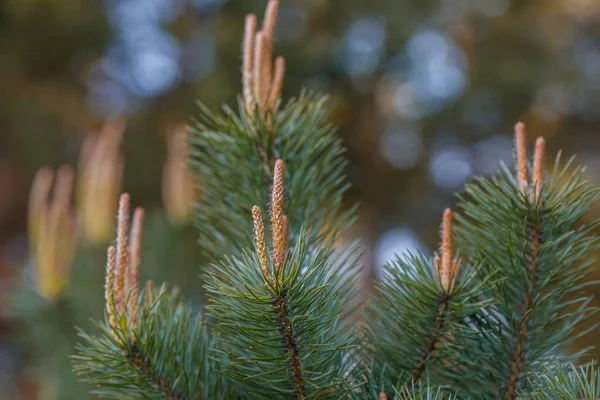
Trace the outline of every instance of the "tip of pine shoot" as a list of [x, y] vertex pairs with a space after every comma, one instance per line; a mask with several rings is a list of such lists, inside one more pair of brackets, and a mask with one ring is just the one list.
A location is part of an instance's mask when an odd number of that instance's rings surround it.
[[437, 257], [434, 261], [434, 267], [439, 278], [441, 284], [445, 291], [450, 292], [453, 290], [455, 276], [457, 263], [454, 259], [452, 244], [452, 232], [453, 214], [451, 209], [446, 208], [443, 215], [442, 232], [441, 237], [442, 235], [441, 257]]
[[532, 183], [535, 189], [535, 202], [539, 199], [541, 195], [541, 190], [544, 182], [543, 181], [544, 177], [543, 175], [544, 169], [544, 165], [546, 153], [546, 140], [542, 137], [538, 137], [536, 141], [535, 146], [534, 158]]
[[527, 154], [527, 148], [526, 139], [525, 126], [522, 122], [518, 122], [514, 127], [515, 133], [516, 161], [516, 165], [518, 181], [519, 187], [522, 192], [526, 193], [528, 184]]

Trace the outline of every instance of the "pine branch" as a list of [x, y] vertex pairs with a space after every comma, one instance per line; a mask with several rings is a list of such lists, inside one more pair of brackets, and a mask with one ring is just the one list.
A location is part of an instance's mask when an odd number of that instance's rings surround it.
[[83, 343], [77, 347], [78, 354], [72, 357], [74, 368], [81, 380], [91, 383], [98, 387], [93, 393], [109, 398], [120, 399], [127, 395], [131, 398], [185, 400], [231, 398], [224, 382], [216, 373], [216, 361], [210, 357], [212, 344], [202, 314], [192, 312], [191, 308], [181, 300], [181, 296], [177, 290], [170, 291], [165, 286], [151, 295], [152, 301], [148, 304], [143, 304], [140, 310], [140, 321], [134, 340], [129, 339], [127, 331], [123, 329], [123, 320], [116, 331], [111, 328], [108, 322], [98, 324], [99, 336], [92, 336], [80, 331]]
[[538, 289], [538, 277], [540, 273], [539, 252], [544, 243], [544, 239], [542, 231], [543, 219], [542, 213], [535, 215], [535, 202], [542, 202], [541, 195], [541, 189], [543, 185], [543, 164], [545, 157], [545, 142], [543, 138], [538, 139], [534, 156], [533, 179], [532, 192], [528, 193], [529, 185], [527, 181], [527, 157], [524, 125], [520, 123], [515, 126], [516, 133], [517, 157], [517, 168], [521, 190], [525, 196], [528, 196], [526, 226], [526, 240], [527, 244], [525, 257], [526, 265], [530, 273], [530, 290], [525, 294], [520, 311], [521, 318], [514, 352], [510, 368], [510, 375], [505, 386], [501, 391], [502, 396], [507, 400], [513, 400], [516, 396], [516, 391], [519, 386], [529, 338], [528, 335], [532, 317], [532, 309]]
[[367, 354], [373, 356], [374, 364], [371, 369], [375, 376], [382, 375], [381, 389], [399, 383], [409, 388], [413, 385], [418, 385], [426, 375], [435, 384], [443, 384], [454, 379], [457, 373], [469, 374], [468, 364], [457, 355], [466, 340], [477, 333], [469, 326], [471, 316], [481, 311], [489, 302], [481, 299], [481, 293], [485, 292], [487, 283], [476, 283], [473, 268], [465, 264], [462, 274], [457, 272], [458, 262], [454, 258], [452, 242], [452, 214], [450, 210], [445, 210], [440, 255], [429, 261], [422, 256], [405, 256], [384, 267], [384, 278], [379, 287], [379, 296], [373, 304], [374, 321], [370, 322], [367, 332]]
[[[165, 285], [159, 293], [152, 293], [152, 285], [147, 285], [147, 293], [140, 295], [137, 278], [139, 273], [144, 211], [138, 208], [134, 213], [131, 234], [129, 238], [129, 196], [125, 193], [120, 197], [116, 246], [110, 246], [107, 253], [105, 285], [105, 325], [98, 324], [101, 336], [95, 337], [79, 331], [86, 344], [78, 345], [79, 355], [73, 357], [74, 368], [83, 380], [94, 384], [101, 388], [95, 393], [119, 399], [124, 393], [135, 398], [166, 398], [170, 400], [184, 400], [214, 398], [215, 393], [226, 395], [220, 377], [213, 376], [215, 361], [207, 361], [212, 348], [202, 315], [193, 313], [190, 306], [184, 303], [176, 290], [168, 294]], [[141, 297], [146, 299], [140, 312]]]
[[385, 266], [382, 282], [378, 286], [378, 296], [374, 301], [371, 308], [372, 318], [367, 327], [367, 341], [365, 354], [375, 362], [371, 368], [375, 376], [381, 376], [381, 387], [391, 387], [395, 385], [412, 385], [427, 377], [434, 384], [444, 384], [462, 378], [466, 380], [476, 372], [476, 360], [459, 356], [472, 338], [477, 332], [471, 328], [471, 318], [489, 305], [490, 301], [482, 298], [481, 294], [486, 292], [491, 284], [487, 281], [477, 281], [474, 269], [466, 264], [462, 267], [463, 271], [456, 278], [456, 283], [451, 293], [445, 291], [431, 265], [435, 262], [420, 255], [406, 255]]
[[551, 173], [544, 177], [543, 164], [543, 139], [538, 139], [530, 183], [523, 137], [523, 126], [517, 125], [517, 171], [514, 175], [505, 166], [503, 173], [490, 179], [477, 178], [476, 184], [468, 185], [461, 201], [465, 216], [459, 216], [458, 243], [471, 263], [481, 263], [478, 273], [479, 279], [487, 279], [492, 273], [500, 279], [490, 288], [488, 295], [497, 301], [487, 314], [478, 316], [477, 323], [483, 334], [469, 346], [473, 353], [469, 357], [478, 359], [482, 368], [490, 373], [478, 375], [478, 392], [470, 392], [484, 398], [498, 396], [507, 399], [514, 399], [528, 392], [530, 377], [539, 372], [549, 362], [577, 357], [566, 353], [565, 347], [587, 331], [576, 332], [574, 328], [594, 311], [582, 290], [587, 285], [586, 278], [594, 261], [593, 254], [598, 247], [598, 239], [591, 234], [593, 226], [580, 226], [579, 220], [598, 197], [598, 191], [591, 188], [582, 178], [580, 167], [570, 173], [572, 160], [561, 167], [560, 154]]
[[[331, 260], [334, 255], [329, 249], [318, 250], [314, 255], [309, 255], [302, 239], [286, 260], [286, 271], [283, 278], [285, 285], [272, 287], [261, 271], [259, 259], [246, 253], [239, 259], [231, 259], [215, 267], [215, 272], [209, 276], [206, 287], [210, 295], [209, 313], [218, 318], [217, 328], [219, 332], [217, 350], [233, 362], [222, 366], [223, 372], [238, 383], [240, 391], [253, 398], [270, 398], [293, 395], [297, 399], [317, 396], [338, 398], [352, 393], [352, 387], [357, 384], [358, 375], [352, 351], [357, 342], [347, 315], [353, 309], [347, 308], [356, 292], [347, 283], [339, 282], [341, 270], [331, 268]], [[352, 281], [356, 275], [355, 253], [351, 253], [342, 259], [346, 268], [343, 275]]]
[[530, 273], [531, 290], [525, 295], [520, 312], [521, 317], [515, 350], [513, 354], [513, 359], [510, 368], [510, 375], [506, 385], [501, 392], [503, 397], [508, 400], [513, 399], [517, 396], [516, 392], [522, 378], [522, 371], [525, 360], [529, 337], [528, 333], [532, 322], [532, 309], [538, 289], [538, 275], [540, 274], [539, 267], [538, 253], [540, 249], [544, 244], [544, 239], [541, 231], [542, 221], [542, 216], [535, 218], [530, 210], [527, 217], [527, 246], [526, 263]]

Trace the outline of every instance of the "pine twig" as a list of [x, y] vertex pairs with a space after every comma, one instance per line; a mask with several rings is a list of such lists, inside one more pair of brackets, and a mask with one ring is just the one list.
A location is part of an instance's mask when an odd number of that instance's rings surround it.
[[[540, 269], [538, 253], [544, 242], [543, 233], [541, 229], [542, 223], [542, 214], [536, 217], [535, 212], [536, 204], [540, 201], [541, 191], [543, 184], [543, 165], [545, 157], [545, 142], [544, 138], [537, 138], [534, 156], [532, 192], [529, 197], [527, 223], [527, 245], [526, 262], [530, 277], [531, 289], [524, 296], [520, 311], [521, 317], [519, 324], [519, 329], [510, 367], [510, 374], [506, 383], [501, 392], [502, 397], [507, 400], [515, 399], [522, 380], [523, 365], [526, 360], [526, 350], [528, 343], [528, 337], [532, 319], [531, 309], [537, 293]], [[516, 127], [518, 163], [517, 167], [520, 178], [523, 174], [521, 170], [525, 165], [525, 179], [527, 154], [525, 143], [524, 125], [520, 122]], [[527, 181], [521, 182], [521, 190], [527, 189]]]
[[431, 357], [435, 355], [447, 324], [447, 318], [451, 300], [451, 294], [454, 289], [457, 267], [457, 261], [454, 257], [452, 242], [452, 225], [453, 217], [451, 209], [446, 209], [443, 215], [443, 219], [441, 237], [442, 241], [440, 250], [441, 256], [436, 256], [434, 260], [434, 271], [442, 289], [440, 295], [436, 317], [435, 325], [430, 335], [428, 344], [422, 352], [419, 362], [411, 374], [411, 382], [416, 382], [420, 379]]
[[[285, 168], [282, 160], [277, 160], [275, 164], [272, 193], [271, 210], [271, 223], [272, 227], [274, 276], [270, 279], [275, 291], [276, 283], [283, 283], [283, 269], [287, 250], [288, 220], [284, 213], [284, 174]], [[296, 396], [298, 400], [304, 399], [307, 395], [307, 391], [301, 368], [298, 345], [294, 332], [293, 325], [289, 317], [289, 311], [286, 301], [287, 289], [283, 287], [281, 293], [273, 298], [273, 304], [275, 308], [276, 318], [281, 336], [281, 340], [286, 346], [285, 350], [289, 357], [290, 370], [296, 389]], [[263, 220], [259, 207], [255, 205], [252, 210], [254, 226], [256, 249], [264, 277], [268, 281], [270, 277], [269, 273]]]
[[[438, 346], [442, 339], [443, 334], [447, 324], [447, 318], [451, 300], [449, 295], [443, 294], [438, 304], [438, 313], [437, 313], [435, 326], [431, 333], [428, 345], [427, 346], [422, 353], [419, 362], [411, 375], [411, 381], [416, 382], [421, 378], [424, 371], [430, 358], [435, 355]], [[410, 385], [410, 381], [406, 383]]]

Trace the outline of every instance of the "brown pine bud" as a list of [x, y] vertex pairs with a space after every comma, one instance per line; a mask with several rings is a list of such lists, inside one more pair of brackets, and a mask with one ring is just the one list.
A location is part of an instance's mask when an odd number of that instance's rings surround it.
[[264, 78], [264, 70], [263, 70], [265, 66], [263, 61], [264, 59], [264, 37], [262, 32], [258, 32], [255, 37], [254, 52], [253, 60], [254, 62], [253, 85], [254, 85], [254, 97], [259, 103], [261, 105], [261, 100], [263, 96]]
[[270, 276], [269, 272], [267, 250], [265, 237], [264, 224], [261, 212], [259, 206], [254, 206], [252, 209], [253, 220], [254, 226], [256, 251], [257, 251], [261, 267], [265, 279], [269, 280]]
[[284, 78], [285, 72], [285, 61], [283, 57], [278, 57], [275, 62], [273, 81], [271, 85], [269, 97], [269, 106], [273, 111], [277, 103], [280, 98], [283, 85]]
[[526, 139], [525, 126], [522, 122], [518, 122], [515, 126], [515, 139], [517, 164], [516, 164], [518, 184], [521, 191], [526, 194], [528, 185], [527, 150]]
[[441, 257], [437, 257], [434, 260], [434, 269], [439, 277], [442, 288], [447, 292], [453, 292], [456, 270], [457, 266], [457, 261], [453, 259], [452, 238], [452, 222], [453, 218], [451, 209], [446, 209], [443, 216], [442, 233]]
[[279, 0], [270, 0], [267, 6], [264, 17], [262, 31], [264, 32], [265, 38], [268, 43], [272, 43], [275, 31], [276, 24], [277, 20], [277, 16], [279, 8]]
[[139, 287], [138, 280], [141, 261], [141, 252], [144, 212], [143, 208], [137, 208], [134, 213], [131, 232], [130, 249], [129, 261], [126, 286], [128, 294], [128, 308], [130, 320], [130, 325], [132, 333], [137, 328]]
[[544, 137], [539, 137], [536, 141], [534, 156], [533, 173], [533, 186], [535, 190], [534, 202], [539, 200], [544, 182], [544, 166], [546, 150], [546, 143]]
[[246, 112], [248, 115], [252, 115], [254, 107], [254, 91], [253, 87], [254, 73], [254, 49], [257, 25], [257, 19], [254, 14], [246, 15], [243, 48], [243, 65], [242, 70], [243, 96]]
[[107, 259], [105, 277], [105, 302], [106, 312], [110, 326], [113, 330], [117, 331], [117, 318], [115, 313], [114, 300], [114, 290], [116, 262], [116, 250], [114, 246], [109, 246], [107, 253]]
[[275, 275], [278, 276], [279, 269], [283, 266], [286, 250], [286, 232], [284, 232], [283, 210], [284, 192], [284, 164], [282, 160], [277, 160], [275, 164], [275, 169], [272, 193], [272, 199], [271, 203], [272, 211], [272, 224], [273, 246], [273, 252]]
[[[242, 53], [243, 64], [242, 69], [243, 97], [246, 113], [250, 115], [254, 112], [255, 102], [258, 102], [258, 108], [263, 117], [268, 108], [272, 110], [280, 97], [285, 71], [285, 62], [280, 56], [272, 66], [272, 56], [273, 40], [279, 5], [279, 0], [269, 0], [263, 22], [262, 30], [257, 32], [257, 21], [255, 16], [251, 14], [246, 17]], [[271, 120], [266, 124], [270, 126]]]
[[115, 272], [115, 307], [119, 316], [123, 315], [125, 311], [125, 295], [126, 297], [125, 278], [128, 270], [129, 258], [128, 234], [129, 228], [130, 199], [128, 194], [125, 193], [121, 195], [119, 203], [119, 209], [117, 219], [117, 235], [116, 256], [117, 256]]

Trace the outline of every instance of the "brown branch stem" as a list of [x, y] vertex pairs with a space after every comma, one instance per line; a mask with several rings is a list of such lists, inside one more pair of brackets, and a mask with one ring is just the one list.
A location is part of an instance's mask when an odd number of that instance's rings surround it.
[[300, 361], [298, 345], [294, 333], [293, 326], [289, 317], [289, 312], [286, 300], [286, 289], [284, 289], [281, 295], [276, 298], [273, 303], [275, 307], [275, 311], [277, 315], [277, 323], [278, 323], [282, 341], [286, 346], [285, 351], [289, 357], [289, 361], [290, 373], [293, 377], [294, 383], [296, 387], [296, 398], [299, 400], [303, 400], [307, 395], [307, 391], [302, 372]]
[[535, 218], [530, 210], [527, 220], [527, 232], [528, 248], [526, 256], [526, 260], [527, 266], [530, 272], [531, 288], [529, 292], [525, 295], [521, 307], [521, 320], [520, 320], [515, 349], [513, 353], [510, 368], [510, 374], [506, 383], [501, 392], [501, 396], [507, 400], [513, 400], [517, 397], [517, 393], [522, 383], [522, 378], [523, 365], [526, 360], [525, 354], [528, 341], [529, 332], [532, 321], [531, 311], [537, 291], [539, 271], [539, 261], [538, 254], [540, 249], [543, 244], [543, 237], [540, 226], [540, 220]]
[[[447, 323], [447, 317], [450, 305], [450, 297], [445, 293], [443, 293], [438, 304], [438, 307], [435, 326], [431, 334], [427, 345], [422, 352], [419, 362], [411, 375], [411, 381], [416, 382], [420, 379], [426, 368], [427, 364], [430, 359], [436, 352], [436, 348], [442, 339], [444, 330]], [[409, 388], [411, 382], [409, 380]]]
[[171, 388], [164, 378], [158, 375], [155, 371], [149, 358], [145, 356], [139, 347], [134, 342], [126, 354], [126, 358], [138, 369], [141, 374], [147, 378], [149, 382], [153, 384], [156, 388], [166, 396], [167, 400], [187, 400], [183, 396]]

